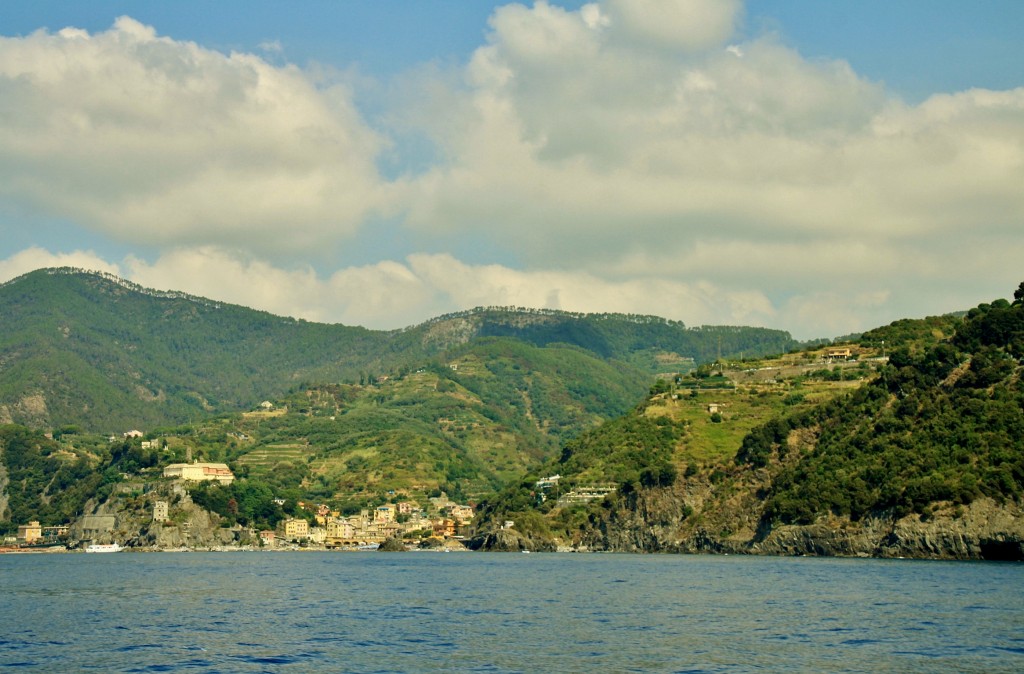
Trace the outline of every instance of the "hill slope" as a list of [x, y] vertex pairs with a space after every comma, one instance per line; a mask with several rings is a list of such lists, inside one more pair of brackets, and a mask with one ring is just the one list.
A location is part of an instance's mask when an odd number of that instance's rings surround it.
[[[515, 520], [528, 545], [550, 545], [551, 540], [599, 549], [755, 552], [797, 554], [840, 554], [1007, 559], [1024, 559], [1024, 363], [1024, 283], [1012, 303], [1001, 300], [971, 310], [948, 341], [897, 349], [876, 376], [846, 393], [834, 391], [808, 406], [809, 396], [793, 397], [795, 380], [784, 382], [794, 403], [777, 408], [743, 434], [722, 435], [716, 456], [698, 456], [693, 449], [695, 436], [708, 434], [696, 424], [688, 397], [659, 392], [638, 409], [567, 444], [559, 461], [544, 468], [559, 475], [560, 500], [547, 499], [552, 489], [527, 478], [487, 505], [481, 534], [488, 534], [498, 521]], [[574, 502], [563, 494], [600, 481], [613, 482], [616, 491], [601, 499]], [[731, 403], [715, 426], [728, 427], [730, 412], [749, 420], [753, 409]], [[730, 403], [725, 393], [716, 393], [715, 403]], [[481, 535], [478, 545], [493, 544], [496, 539]]]
[[562, 312], [485, 308], [443, 317], [400, 331], [374, 331], [356, 327], [310, 323], [179, 293], [148, 290], [112, 276], [67, 268], [36, 271], [0, 286], [0, 421], [46, 428], [70, 424], [103, 432], [172, 423], [250, 407], [265, 398], [277, 398], [305, 382], [363, 382], [424, 367], [429, 360], [481, 337], [503, 336], [539, 346], [560, 342], [586, 349], [604, 360], [624, 361], [636, 372], [676, 371], [721, 349], [756, 354], [783, 350], [794, 344], [786, 332], [753, 328], [685, 328], [682, 324], [651, 317], [573, 314]]

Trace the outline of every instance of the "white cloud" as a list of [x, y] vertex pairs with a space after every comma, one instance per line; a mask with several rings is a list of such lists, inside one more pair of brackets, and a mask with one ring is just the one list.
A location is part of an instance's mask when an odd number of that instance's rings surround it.
[[278, 40], [265, 40], [258, 45], [259, 49], [264, 52], [270, 54], [281, 54], [284, 50], [282, 43]]
[[500, 265], [470, 265], [446, 255], [421, 255], [409, 256], [410, 269], [429, 287], [450, 299], [455, 306], [463, 308], [488, 305], [537, 307], [590, 313], [609, 312], [652, 314], [696, 324], [720, 322], [728, 316], [729, 322], [762, 323], [774, 312], [771, 304], [761, 293], [754, 291], [728, 292], [709, 283], [685, 283], [660, 274], [617, 281], [604, 279], [586, 272], [550, 270], [516, 270]]
[[[733, 31], [743, 12], [739, 1], [601, 0], [572, 11], [548, 3], [510, 4], [494, 10], [486, 40], [463, 68], [421, 67], [385, 84], [359, 81], [356, 90], [379, 97], [357, 111], [355, 90], [292, 66], [275, 66], [252, 54], [224, 54], [158, 36], [155, 30], [125, 18], [98, 35], [74, 29], [0, 40], [0, 199], [18, 210], [62, 216], [122, 241], [144, 242], [159, 252], [153, 263], [127, 259], [120, 267], [135, 280], [308, 318], [395, 328], [450, 310], [492, 304], [651, 313], [695, 323], [763, 323], [808, 336], [864, 329], [902, 317], [964, 308], [1017, 287], [1024, 251], [1024, 89], [941, 94], [911, 106], [840, 61], [810, 60], [771, 35], [742, 40]], [[383, 258], [325, 275], [280, 261], [314, 255], [323, 269], [332, 240], [355, 235], [356, 249], [385, 250]], [[381, 245], [365, 225], [382, 208], [397, 219], [395, 240]], [[373, 165], [382, 157], [401, 179], [384, 182]], [[11, 268], [50, 255], [38, 250], [3, 262]], [[474, 246], [522, 265], [492, 265]]]
[[124, 276], [147, 287], [179, 290], [206, 297], [309, 320], [388, 329], [414, 324], [453, 310], [485, 306], [527, 306], [586, 312], [647, 313], [682, 320], [690, 324], [723, 323], [761, 324], [775, 312], [769, 301], [758, 291], [725, 291], [709, 283], [691, 284], [655, 277], [614, 282], [580, 272], [550, 270], [522, 271], [499, 265], [472, 265], [445, 254], [413, 254], [404, 262], [386, 261], [371, 265], [341, 269], [324, 278], [308, 268], [285, 270], [259, 259], [245, 258], [231, 252], [208, 247], [197, 249], [180, 249], [164, 255], [151, 264], [131, 257], [124, 264]]
[[70, 253], [52, 253], [42, 248], [32, 247], [14, 254], [6, 259], [0, 261], [0, 284], [22, 275], [41, 268], [60, 267], [72, 267], [116, 274], [120, 273], [118, 266], [108, 262], [92, 251], [77, 251]]
[[388, 329], [419, 323], [446, 312], [480, 306], [527, 306], [585, 312], [647, 313], [685, 321], [690, 324], [725, 323], [762, 324], [775, 310], [763, 294], [755, 291], [727, 291], [708, 283], [689, 284], [658, 277], [610, 281], [582, 272], [551, 270], [522, 271], [499, 265], [472, 265], [445, 254], [413, 254], [404, 262], [386, 261], [371, 265], [341, 269], [323, 278], [310, 268], [284, 269], [267, 262], [218, 248], [174, 249], [150, 263], [130, 256], [119, 264], [106, 261], [92, 253], [53, 254], [38, 248], [29, 249], [0, 262], [0, 283], [40, 267], [71, 266], [114, 273], [146, 287], [179, 291], [307, 320]]
[[[642, 13], [644, 2], [590, 4], [576, 13], [542, 3], [502, 7], [493, 16], [487, 44], [479, 48], [465, 71], [465, 87], [448, 89], [449, 109], [458, 111], [456, 124], [423, 127], [445, 148], [447, 162], [406, 183], [409, 224], [425, 233], [451, 237], [485, 232], [532, 268], [578, 270], [609, 281], [655, 274], [693, 288], [705, 281], [721, 288], [755, 288], [779, 299], [775, 321], [787, 316], [804, 326], [814, 312], [786, 312], [787, 298], [808, 296], [826, 289], [839, 297], [890, 292], [886, 308], [864, 305], [850, 313], [862, 321], [916, 313], [910, 292], [922, 302], [928, 293], [953, 294], [950, 268], [994, 280], [1019, 274], [1019, 263], [997, 267], [961, 262], [1024, 246], [1024, 89], [941, 94], [910, 106], [859, 75], [844, 61], [808, 60], [770, 35], [730, 44], [738, 10], [734, 3], [679, 3], [678, 11], [720, 11], [718, 22], [706, 19], [707, 40], [691, 40], [692, 49], [652, 49], [638, 25], [623, 33], [627, 12]], [[673, 19], [653, 12], [642, 19], [677, 33]]]
[[610, 18], [609, 23], [624, 32], [633, 43], [658, 45], [659, 47], [687, 51], [699, 51], [720, 45], [732, 35], [741, 7], [741, 0], [604, 0], [603, 5]]
[[351, 234], [370, 211], [382, 204], [381, 188], [373, 162], [381, 141], [360, 118], [344, 88], [319, 89], [294, 66], [276, 67], [251, 54], [225, 54], [157, 35], [154, 29], [122, 16], [109, 31], [92, 35], [74, 28], [0, 40], [0, 197], [45, 213], [66, 217], [122, 240], [162, 244], [227, 242], [245, 239], [248, 248], [313, 247], [334, 236]]
[[[481, 306], [526, 306], [581, 312], [613, 312], [651, 314], [682, 321], [691, 326], [710, 324], [765, 326], [787, 330], [799, 338], [826, 337], [866, 330], [900, 318], [923, 316], [970, 308], [980, 302], [1010, 296], [1021, 280], [1019, 262], [1024, 256], [1024, 241], [1008, 236], [976, 250], [957, 242], [962, 254], [923, 252], [918, 259], [909, 251], [883, 255], [882, 271], [838, 278], [828, 268], [839, 264], [844, 248], [818, 250], [821, 260], [803, 257], [799, 248], [782, 246], [756, 254], [726, 245], [693, 255], [692, 260], [716, 259], [724, 269], [720, 275], [702, 268], [692, 273], [672, 260], [634, 260], [639, 269], [597, 275], [585, 271], [550, 268], [523, 270], [501, 265], [471, 263], [447, 254], [414, 253], [403, 260], [343, 268], [323, 275], [308, 267], [286, 268], [262, 259], [215, 247], [173, 249], [150, 263], [131, 256], [117, 263], [85, 250], [60, 255], [34, 247], [0, 261], [0, 283], [41, 267], [67, 266], [106, 271], [151, 288], [180, 291], [311, 321], [390, 329], [416, 324], [447, 312]], [[790, 275], [772, 288], [757, 283], [774, 265]], [[870, 257], [871, 246], [850, 247], [851, 256]], [[890, 262], [907, 260], [902, 269], [887, 269]], [[808, 276], [825, 279], [817, 285], [807, 283]]]
[[429, 290], [404, 265], [388, 261], [340, 270], [323, 279], [311, 268], [283, 269], [263, 260], [245, 257], [224, 249], [205, 247], [197, 249], [179, 249], [164, 255], [151, 264], [134, 258], [126, 261], [126, 274], [130, 279], [147, 287], [178, 290], [275, 313], [319, 322], [340, 323], [376, 328], [393, 328], [431, 317], [421, 312], [420, 305], [430, 306]]

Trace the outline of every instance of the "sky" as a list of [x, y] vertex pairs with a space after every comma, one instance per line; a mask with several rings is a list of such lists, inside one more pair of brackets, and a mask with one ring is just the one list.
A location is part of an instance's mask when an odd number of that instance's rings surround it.
[[475, 306], [511, 306], [659, 315], [691, 325], [751, 325], [785, 329], [800, 339], [848, 335], [901, 319], [957, 311], [1012, 294], [1024, 277], [1024, 4], [1016, 0], [835, 0], [614, 0], [519, 3], [449, 0], [147, 2], [44, 0], [0, 5], [0, 283], [40, 267], [73, 266], [112, 272], [149, 288], [176, 290], [314, 321], [393, 329]]

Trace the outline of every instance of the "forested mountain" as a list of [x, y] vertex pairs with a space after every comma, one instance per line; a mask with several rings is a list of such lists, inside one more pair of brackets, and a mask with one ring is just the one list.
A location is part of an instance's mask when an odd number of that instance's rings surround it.
[[806, 523], [827, 512], [857, 519], [879, 511], [928, 514], [936, 501], [964, 505], [981, 496], [1017, 500], [1024, 496], [1024, 383], [1021, 379], [1024, 360], [1024, 283], [1011, 304], [1004, 299], [972, 309], [951, 338], [915, 355], [908, 347], [895, 350], [880, 377], [849, 397], [806, 413], [781, 418], [747, 437], [737, 457], [743, 463], [764, 467], [775, 458], [784, 459], [785, 438], [794, 432], [814, 435], [814, 449], [794, 465], [784, 467], [776, 478], [764, 512], [765, 520]]
[[[867, 334], [854, 349], [878, 371], [851, 390], [809, 393], [807, 374], [796, 373], [771, 387], [753, 386], [718, 392], [657, 391], [639, 408], [567, 443], [559, 459], [511, 486], [484, 507], [484, 517], [494, 523], [512, 519], [523, 536], [511, 544], [543, 547], [553, 541], [601, 549], [695, 550], [805, 554], [844, 554], [1024, 559], [1024, 381], [1024, 283], [1011, 301], [999, 300], [974, 308], [964, 317], [900, 322]], [[602, 499], [581, 502], [564, 497], [599, 483], [613, 483], [615, 491]], [[544, 473], [559, 474], [557, 494], [537, 480]], [[887, 362], [879, 360], [882, 337], [894, 347]], [[510, 545], [508, 536], [502, 539], [480, 537], [478, 545]], [[756, 421], [757, 400], [774, 410]], [[718, 438], [713, 453], [705, 450], [707, 438]]]
[[204, 417], [213, 411], [237, 408], [310, 379], [336, 379], [368, 365], [385, 349], [386, 335], [358, 328], [312, 324], [181, 294], [148, 291], [112, 277], [69, 270], [44, 270], [16, 279], [0, 289], [0, 419], [38, 426], [71, 424], [109, 432]]
[[265, 407], [182, 426], [151, 429], [144, 447], [142, 439], [114, 440], [65, 427], [49, 439], [40, 432], [17, 426], [0, 426], [0, 531], [32, 518], [54, 525], [75, 516], [91, 497], [105, 498], [116, 484], [128, 479], [155, 479], [164, 465], [190, 459], [227, 462], [242, 480], [236, 489], [327, 503], [346, 512], [385, 503], [389, 493], [420, 501], [442, 490], [454, 498], [474, 500], [501, 487], [506, 481], [557, 455], [562, 440], [629, 409], [648, 380], [624, 365], [607, 362], [575, 347], [539, 347], [509, 339], [487, 338], [458, 348], [450, 361], [368, 383], [305, 386]]
[[444, 360], [446, 351], [485, 336], [503, 336], [541, 347], [556, 343], [577, 346], [606, 361], [622, 361], [637, 374], [679, 370], [717, 356], [742, 352], [752, 356], [783, 351], [795, 344], [786, 332], [756, 328], [686, 328], [683, 324], [649, 316], [595, 315], [507, 308], [480, 309], [442, 317], [408, 329], [387, 331], [306, 322], [180, 293], [148, 290], [112, 276], [72, 269], [50, 269], [29, 273], [0, 287], [0, 423], [12, 421], [39, 428], [72, 424], [102, 432], [177, 423], [249, 407], [264, 399], [281, 397], [302, 383], [364, 383], [424, 367], [433, 360]]
[[[0, 287], [0, 424], [10, 424], [0, 436], [0, 518], [8, 529], [29, 514], [53, 525], [80, 511], [88, 497], [105, 497], [123, 479], [158, 476], [162, 465], [191, 458], [226, 461], [243, 479], [238, 489], [328, 501], [340, 507], [366, 506], [395, 489], [419, 498], [436, 489], [475, 498], [501, 486], [506, 480], [558, 454], [561, 442], [626, 411], [647, 392], [656, 372], [685, 371], [712, 354], [742, 351], [750, 355], [789, 348], [793, 343], [786, 332], [750, 328], [686, 328], [683, 324], [649, 316], [599, 315], [493, 307], [444, 316], [404, 330], [386, 331], [310, 323], [179, 293], [145, 289], [115, 277], [72, 269], [35, 271]], [[121, 431], [142, 428], [161, 451], [141, 448], [141, 440], [121, 441]], [[257, 406], [263, 400], [273, 402], [270, 412]]]
[[[790, 344], [785, 333], [729, 328], [690, 329], [647, 316], [588, 316], [535, 310], [486, 308], [443, 317], [392, 333], [312, 324], [178, 294], [147, 291], [113, 278], [67, 270], [34, 273], [0, 288], [4, 322], [0, 347], [1, 424], [41, 399], [53, 439], [23, 426], [0, 426], [0, 531], [32, 517], [52, 525], [73, 518], [85, 508], [158, 478], [163, 464], [192, 458], [227, 462], [240, 478], [231, 488], [200, 487], [195, 502], [218, 511], [225, 523], [270, 526], [271, 498], [318, 501], [347, 512], [398, 498], [418, 500], [442, 491], [470, 502], [484, 497], [474, 543], [484, 547], [550, 549], [559, 544], [591, 549], [1004, 558], [1024, 558], [1024, 363], [1024, 284], [1010, 301], [983, 304], [964, 315], [901, 321], [863, 334], [857, 342], [795, 350], [783, 356], [709, 366], [696, 360]], [[146, 439], [108, 441], [81, 422], [103, 403], [152, 413], [123, 420], [155, 419]], [[654, 382], [654, 372], [678, 373]]]

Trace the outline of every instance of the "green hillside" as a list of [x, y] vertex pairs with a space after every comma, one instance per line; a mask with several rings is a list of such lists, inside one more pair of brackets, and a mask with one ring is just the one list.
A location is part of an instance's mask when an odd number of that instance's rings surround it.
[[475, 500], [498, 489], [509, 479], [557, 455], [562, 440], [627, 410], [646, 386], [647, 378], [624, 366], [609, 363], [579, 348], [563, 346], [539, 347], [509, 339], [487, 338], [455, 349], [449, 361], [432, 361], [426, 368], [365, 384], [304, 386], [264, 408], [181, 426], [151, 429], [146, 438], [160, 449], [142, 449], [142, 439], [113, 441], [68, 429], [53, 441], [22, 427], [7, 426], [6, 440], [0, 437], [0, 465], [8, 466], [10, 513], [0, 515], [11, 527], [30, 513], [49, 524], [78, 509], [103, 486], [157, 477], [164, 464], [192, 459], [228, 462], [247, 489], [257, 488], [268, 496], [327, 503], [346, 512], [390, 500], [396, 494], [425, 503], [427, 495], [443, 491], [456, 498]]
[[44, 427], [71, 423], [101, 431], [125, 430], [206, 416], [213, 412], [248, 406], [268, 395], [281, 394], [300, 381], [343, 378], [373, 362], [387, 340], [385, 335], [358, 328], [312, 324], [180, 294], [148, 291], [111, 277], [64, 270], [35, 272], [0, 287], [0, 313], [4, 318], [0, 332], [0, 419]]
[[[643, 402], [627, 413], [565, 442], [558, 457], [510, 483], [503, 491], [483, 505], [483, 526], [508, 519], [529, 524], [548, 534], [572, 541], [573, 533], [590, 514], [600, 512], [610, 502], [601, 498], [584, 504], [559, 500], [566, 495], [592, 487], [613, 487], [620, 496], [640, 489], [669, 487], [684, 477], [699, 476], [723, 482], [732, 470], [734, 458], [745, 437], [763, 425], [790, 414], [813, 410], [823, 402], [841, 397], [863, 385], [867, 377], [872, 377], [878, 364], [846, 363], [841, 367], [850, 377], [833, 377], [833, 370], [821, 366], [822, 353], [817, 353], [813, 364], [804, 364], [806, 353], [762, 361], [760, 371], [772, 373], [770, 378], [753, 380], [747, 371], [724, 369], [723, 374], [712, 377], [678, 377], [674, 382], [658, 381]], [[537, 479], [558, 474], [558, 486], [549, 490], [538, 490]], [[537, 520], [539, 514], [548, 521]]]
[[[1024, 283], [1011, 301], [999, 300], [974, 308], [963, 317], [901, 322], [872, 332], [837, 363], [827, 348], [760, 362], [756, 368], [715, 373], [730, 385], [714, 389], [699, 389], [700, 377], [686, 377], [657, 386], [643, 405], [566, 443], [559, 458], [530, 473], [484, 504], [481, 528], [486, 530], [507, 519], [527, 535], [655, 550], [667, 545], [685, 549], [751, 549], [778, 525], [815, 523], [830, 518], [856, 523], [865, 518], [898, 520], [915, 512], [924, 522], [940, 509], [950, 518], [981, 496], [1002, 503], [1022, 501], [1024, 489]], [[587, 500], [595, 485], [609, 485], [609, 496]], [[653, 529], [672, 539], [643, 542]], [[559, 475], [557, 485], [537, 482], [543, 475]], [[888, 360], [881, 359], [880, 335], [885, 337]]]
[[512, 340], [488, 338], [457, 349], [450, 360], [366, 385], [307, 386], [278, 402], [273, 410], [248, 412], [205, 423], [196, 435], [189, 430], [165, 434], [203, 439], [193, 444], [194, 454], [228, 462], [241, 473], [264, 481], [278, 489], [300, 491], [305, 497], [338, 503], [367, 503], [396, 490], [418, 495], [437, 490], [474, 498], [493, 491], [509, 479], [558, 454], [561, 441], [629, 409], [647, 383], [645, 377], [573, 347], [537, 347]]
[[[241, 478], [238, 488], [262, 495], [327, 502], [344, 509], [366, 506], [401, 493], [417, 499], [441, 490], [475, 500], [559, 454], [562, 443], [628, 410], [646, 393], [656, 373], [685, 372], [720, 353], [758, 355], [785, 350], [794, 344], [786, 332], [753, 328], [695, 328], [651, 316], [573, 314], [565, 312], [492, 307], [443, 316], [411, 328], [387, 332], [305, 322], [188, 295], [146, 289], [114, 277], [71, 269], [37, 271], [0, 286], [0, 425], [12, 423], [0, 452], [8, 465], [0, 480], [0, 522], [32, 512], [51, 524], [122, 482], [157, 477], [166, 463], [200, 458], [228, 462]], [[131, 428], [142, 428], [159, 449], [142, 449], [140, 440], [122, 442], [120, 433]], [[55, 439], [43, 438], [42, 430], [53, 430]]]
[[265, 399], [281, 397], [302, 383], [366, 383], [384, 375], [394, 376], [424, 367], [432, 359], [482, 337], [502, 336], [537, 346], [564, 344], [579, 347], [606, 361], [624, 362], [634, 374], [684, 370], [719, 352], [742, 351], [752, 355], [783, 351], [793, 343], [787, 333], [756, 328], [686, 328], [680, 323], [652, 317], [577, 314], [519, 309], [481, 309], [449, 315], [400, 331], [374, 331], [356, 327], [311, 323], [179, 293], [149, 290], [111, 276], [68, 268], [35, 271], [0, 286], [0, 422], [52, 427], [68, 424], [105, 432], [178, 423], [247, 408]]
[[764, 517], [784, 522], [807, 522], [827, 511], [856, 518], [882, 510], [928, 514], [936, 501], [964, 505], [981, 496], [1019, 500], [1024, 494], [1024, 347], [1024, 283], [1012, 304], [1003, 299], [971, 310], [952, 338], [914, 354], [908, 347], [895, 350], [881, 377], [848, 398], [771, 423], [745, 439], [737, 460], [754, 465], [766, 465], [784, 448], [783, 439], [792, 432], [807, 431], [817, 436], [814, 450], [777, 474]]

